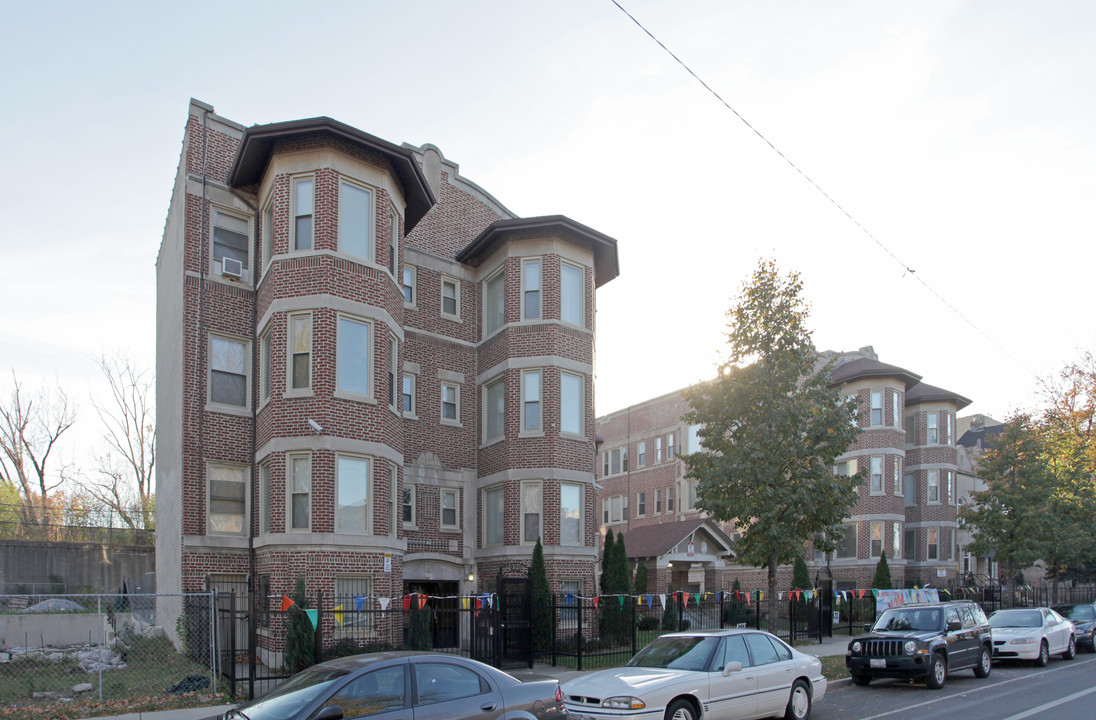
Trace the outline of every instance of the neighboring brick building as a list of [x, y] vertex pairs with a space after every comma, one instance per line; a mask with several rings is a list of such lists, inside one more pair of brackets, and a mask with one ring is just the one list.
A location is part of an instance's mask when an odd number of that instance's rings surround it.
[[[846, 353], [823, 352], [822, 360], [838, 359], [830, 380], [842, 396], [858, 398], [860, 437], [837, 461], [837, 473], [865, 472], [858, 503], [848, 519], [843, 547], [830, 554], [805, 550], [812, 578], [832, 576], [836, 589], [869, 587], [881, 552], [886, 552], [893, 580], [899, 586], [953, 583], [956, 577], [956, 413], [971, 402], [964, 397], [921, 382], [921, 377], [901, 368], [879, 362], [872, 348]], [[680, 457], [699, 448], [696, 430], [681, 419], [689, 408], [680, 390], [596, 419], [601, 440], [598, 467], [600, 520], [604, 526], [625, 534], [630, 560], [647, 564], [651, 591], [661, 590], [668, 581], [677, 589], [707, 591], [730, 588], [736, 577], [745, 589], [763, 588], [766, 583], [763, 570], [733, 565], [733, 549], [721, 550], [722, 538], [735, 538], [735, 528], [706, 519], [696, 508], [696, 481], [685, 478], [686, 467]], [[791, 585], [791, 566], [779, 570], [778, 583], [783, 589]], [[629, 534], [642, 529], [637, 542]], [[659, 533], [649, 530], [650, 525], [661, 525]]]
[[162, 593], [255, 585], [264, 595], [291, 593], [297, 575], [324, 595], [396, 597], [412, 589], [442, 596], [490, 589], [501, 568], [528, 562], [534, 541], [541, 536], [553, 585], [592, 592], [597, 549], [594, 492], [593, 366], [595, 290], [619, 274], [615, 240], [562, 216], [517, 218], [432, 147], [398, 146], [326, 117], [244, 128], [192, 100], [157, 268], [157, 590]]

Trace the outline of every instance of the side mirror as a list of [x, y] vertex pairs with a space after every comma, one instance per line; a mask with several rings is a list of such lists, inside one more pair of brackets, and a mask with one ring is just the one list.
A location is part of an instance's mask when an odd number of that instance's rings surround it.
[[962, 629], [962, 622], [958, 620], [951, 620], [947, 622], [947, 629], [950, 633], [952, 631], [957, 631]]
[[725, 678], [733, 672], [740, 672], [743, 668], [742, 662], [729, 662], [723, 669], [722, 674]]
[[871, 632], [872, 628], [872, 624], [870, 623], [865, 623], [864, 628], [864, 632]]
[[311, 720], [342, 720], [344, 716], [344, 712], [342, 708], [336, 705], [330, 705], [321, 709], [319, 712], [312, 716]]

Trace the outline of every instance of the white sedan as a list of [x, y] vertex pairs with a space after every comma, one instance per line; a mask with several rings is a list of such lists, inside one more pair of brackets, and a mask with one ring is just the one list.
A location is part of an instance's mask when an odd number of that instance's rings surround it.
[[808, 720], [813, 702], [822, 698], [827, 687], [820, 659], [797, 651], [769, 633], [754, 630], [730, 629], [668, 634], [653, 641], [634, 656], [626, 666], [594, 672], [564, 683], [562, 689], [569, 720], [748, 720], [756, 718], [784, 717], [788, 720]]
[[1050, 608], [1031, 608], [1027, 609], [1008, 609], [996, 611], [988, 617], [992, 629], [993, 659], [1020, 659], [1033, 660], [1038, 667], [1046, 666], [1051, 655], [1060, 654], [1063, 659], [1072, 660], [1076, 653], [1073, 624]]

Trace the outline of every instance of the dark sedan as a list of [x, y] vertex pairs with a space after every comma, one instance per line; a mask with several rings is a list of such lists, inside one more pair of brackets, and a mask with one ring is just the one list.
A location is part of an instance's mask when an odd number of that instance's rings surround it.
[[564, 713], [559, 682], [553, 678], [529, 675], [520, 679], [481, 663], [456, 656], [410, 652], [386, 652], [339, 658], [303, 670], [262, 697], [235, 707], [224, 714], [221, 720], [335, 720], [368, 716], [384, 720], [459, 720], [464, 717], [479, 720], [562, 720]]
[[1084, 603], [1073, 605], [1057, 606], [1052, 609], [1073, 623], [1075, 630], [1075, 640], [1077, 647], [1082, 647], [1091, 652], [1096, 652], [1096, 603]]

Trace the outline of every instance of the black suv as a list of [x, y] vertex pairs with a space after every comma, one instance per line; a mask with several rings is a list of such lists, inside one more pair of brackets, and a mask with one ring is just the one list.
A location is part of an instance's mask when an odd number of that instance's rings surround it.
[[849, 643], [846, 655], [846, 664], [855, 685], [868, 685], [874, 677], [922, 679], [930, 689], [942, 688], [949, 672], [972, 668], [976, 677], [983, 678], [990, 676], [992, 657], [991, 629], [983, 610], [971, 601], [910, 604], [885, 610], [866, 635], [856, 638]]

